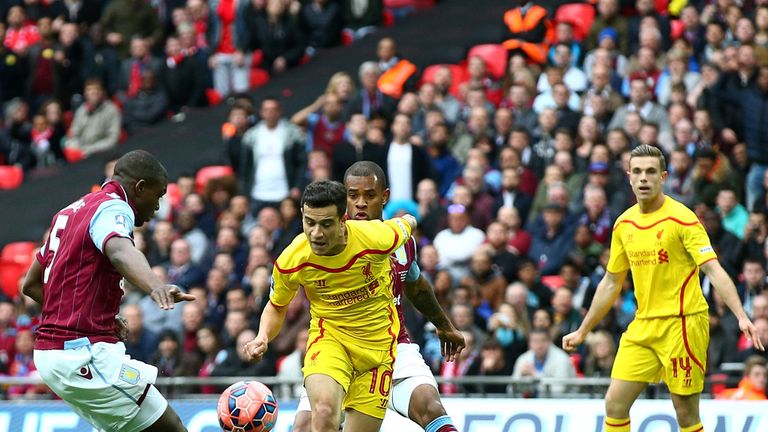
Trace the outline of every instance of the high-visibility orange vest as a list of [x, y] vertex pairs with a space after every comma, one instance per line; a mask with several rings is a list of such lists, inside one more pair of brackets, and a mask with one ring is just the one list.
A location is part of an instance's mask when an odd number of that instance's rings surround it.
[[[504, 16], [504, 22], [512, 33], [521, 33], [530, 31], [540, 24], [543, 19], [548, 31], [550, 25], [547, 19], [547, 10], [541, 6], [533, 5], [524, 16], [523, 16], [520, 8], [515, 8], [506, 12]], [[520, 49], [533, 61], [540, 64], [546, 62], [548, 46], [544, 41], [537, 43], [529, 42], [519, 39], [512, 38], [504, 41], [503, 45], [509, 50]]]
[[414, 64], [406, 60], [401, 60], [381, 75], [377, 83], [378, 89], [385, 94], [396, 99], [401, 97], [407, 80], [416, 73], [417, 68]]

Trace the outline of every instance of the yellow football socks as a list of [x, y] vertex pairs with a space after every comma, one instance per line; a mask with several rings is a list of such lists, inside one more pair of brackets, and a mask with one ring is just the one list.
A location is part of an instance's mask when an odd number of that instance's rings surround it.
[[680, 426], [680, 432], [703, 432], [704, 430], [703, 426], [701, 422], [691, 426], [685, 427]]
[[607, 417], [605, 419], [605, 432], [630, 432], [630, 418], [618, 419]]

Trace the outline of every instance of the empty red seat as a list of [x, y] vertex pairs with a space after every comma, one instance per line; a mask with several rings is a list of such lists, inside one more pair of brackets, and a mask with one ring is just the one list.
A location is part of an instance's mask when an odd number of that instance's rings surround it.
[[168, 183], [167, 186], [166, 195], [172, 208], [176, 208], [180, 206], [182, 197], [181, 192], [178, 187], [177, 183]]
[[22, 184], [24, 175], [23, 169], [19, 167], [15, 166], [0, 166], [0, 190], [7, 190], [14, 189], [18, 187]]
[[14, 299], [18, 294], [18, 290], [19, 282], [26, 273], [34, 257], [34, 253], [37, 246], [35, 242], [16, 242], [5, 245], [0, 254], [0, 286], [5, 294]]
[[671, 40], [675, 40], [679, 38], [684, 34], [685, 30], [685, 26], [682, 20], [677, 19], [675, 20], [670, 20], [671, 34]]
[[196, 189], [198, 193], [203, 193], [206, 185], [211, 179], [234, 175], [233, 169], [229, 166], [223, 165], [216, 165], [214, 166], [207, 166], [202, 168], [197, 172], [195, 180]]
[[80, 149], [72, 147], [64, 147], [63, 151], [65, 158], [69, 163], [75, 163], [81, 161], [85, 157], [83, 152]]
[[555, 21], [560, 22], [567, 22], [572, 24], [574, 29], [574, 36], [576, 40], [580, 41], [586, 38], [594, 20], [595, 16], [595, 7], [589, 4], [578, 4], [574, 3], [561, 5], [557, 10], [555, 16]]
[[250, 71], [249, 83], [252, 89], [260, 87], [267, 83], [269, 80], [269, 74], [266, 70], [259, 68], [252, 68]]
[[472, 47], [469, 52], [467, 58], [478, 56], [484, 60], [488, 73], [496, 79], [500, 79], [505, 75], [508, 59], [508, 50], [500, 44], [483, 44]]

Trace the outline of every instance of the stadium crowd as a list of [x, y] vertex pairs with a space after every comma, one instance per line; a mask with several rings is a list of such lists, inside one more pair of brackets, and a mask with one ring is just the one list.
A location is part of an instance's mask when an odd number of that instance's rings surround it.
[[[595, 5], [580, 4], [578, 10], [595, 19], [585, 27], [583, 16], [564, 15], [527, 1], [514, 2], [498, 24], [504, 28], [502, 68], [496, 68], [499, 56], [470, 56], [463, 65], [435, 65], [418, 74], [390, 38], [384, 38], [355, 76], [339, 71], [313, 104], [291, 115], [282, 111], [279, 98], [266, 97], [258, 101], [240, 93], [237, 71], [243, 60], [238, 51], [212, 54], [213, 84], [218, 74], [231, 73], [232, 88], [215, 87], [234, 96], [222, 129], [221, 162], [232, 167], [232, 174], [197, 184], [193, 173], [179, 177], [154, 222], [135, 231], [135, 241], [157, 273], [198, 298], [167, 313], [157, 309], [149, 298], [127, 291], [123, 309], [130, 331], [126, 343], [130, 356], [158, 365], [163, 376], [276, 376], [300, 378], [310, 313], [301, 295], [291, 304], [286, 324], [263, 362], [244, 362], [241, 347], [252, 339], [268, 296], [272, 261], [301, 230], [299, 200], [302, 188], [310, 181], [327, 178], [342, 181], [346, 167], [359, 160], [373, 160], [385, 169], [391, 194], [384, 217], [406, 212], [418, 216], [419, 266], [468, 344], [457, 363], [443, 363], [434, 329], [409, 308], [405, 323], [435, 374], [447, 378], [469, 375], [571, 377], [609, 377], [619, 337], [637, 308], [629, 277], [611, 312], [578, 353], [569, 355], [559, 348], [562, 336], [578, 328], [605, 268], [614, 220], [635, 201], [626, 177], [630, 149], [641, 143], [657, 146], [666, 154], [669, 174], [663, 192], [695, 209], [724, 267], [735, 281], [744, 305], [764, 341], [768, 340], [768, 292], [766, 288], [768, 177], [768, 7], [763, 1], [708, 1], [598, 0]], [[114, 0], [101, 16], [86, 24], [89, 40], [104, 34], [103, 50], [123, 57], [124, 80], [86, 80], [85, 104], [76, 110], [93, 110], [87, 85], [98, 95], [150, 94], [154, 80], [151, 54], [165, 29], [176, 29], [180, 37], [167, 38], [165, 70], [176, 60], [190, 61], [190, 44], [201, 43], [200, 34], [185, 41], [183, 30], [200, 32], [198, 8], [220, 11], [200, 0], [190, 0], [138, 38], [114, 39], [118, 29], [108, 27], [115, 5], [138, 4], [130, 0]], [[765, 353], [756, 351], [739, 332], [737, 322], [702, 275], [702, 287], [710, 304], [708, 373], [716, 374], [724, 362], [747, 362], [744, 386], [753, 390], [723, 393], [765, 398]], [[35, 312], [28, 304], [19, 311], [7, 300], [0, 303], [0, 364], [10, 375], [31, 374], [31, 333]], [[30, 126], [49, 124], [46, 97], [8, 103], [7, 129], [14, 132], [17, 119], [29, 128], [27, 105], [42, 108]], [[4, 49], [24, 43], [24, 7], [9, 10]], [[441, 393], [506, 392], [505, 385], [466, 386], [449, 383], [441, 385]], [[260, 44], [273, 74], [300, 60], [284, 53], [272, 55]], [[59, 110], [70, 108], [75, 90], [58, 87]], [[8, 389], [9, 395], [45, 391], [30, 386]], [[662, 265], [669, 256], [632, 256]], [[333, 3], [315, 0], [300, 11]], [[56, 47], [67, 33], [62, 20]], [[269, 0], [266, 17], [281, 0]], [[197, 391], [215, 394], [216, 387], [202, 387]], [[177, 110], [194, 102], [177, 100]], [[13, 76], [0, 69], [0, 82]], [[39, 45], [29, 42], [29, 57]]]

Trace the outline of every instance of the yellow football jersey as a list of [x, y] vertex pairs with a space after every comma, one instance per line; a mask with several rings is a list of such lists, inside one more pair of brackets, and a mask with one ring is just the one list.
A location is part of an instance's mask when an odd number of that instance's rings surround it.
[[641, 213], [637, 204], [628, 209], [616, 221], [613, 229], [609, 262], [606, 270], [614, 273], [631, 269], [635, 293], [638, 303], [637, 318], [651, 318], [688, 315], [708, 310], [699, 282], [699, 266], [717, 257], [704, 228], [694, 213], [683, 204], [667, 196], [659, 210], [647, 214]]
[[346, 221], [348, 236], [344, 251], [334, 256], [319, 256], [312, 253], [307, 237], [302, 233], [279, 255], [273, 270], [273, 284], [269, 301], [278, 306], [288, 305], [301, 285], [305, 291], [310, 303], [311, 316], [310, 334], [322, 335], [330, 331], [337, 339], [381, 350], [392, 350], [400, 325], [393, 303], [392, 272], [389, 255], [407, 241], [411, 234], [410, 224], [398, 218], [385, 221]]

